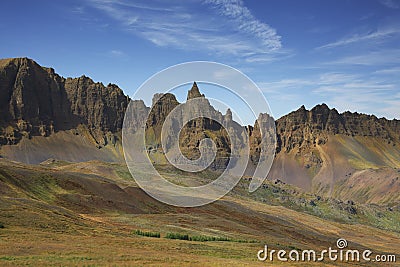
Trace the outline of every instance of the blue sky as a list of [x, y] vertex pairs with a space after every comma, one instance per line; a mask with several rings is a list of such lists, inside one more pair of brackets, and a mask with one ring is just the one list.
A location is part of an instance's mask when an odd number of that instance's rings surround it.
[[308, 109], [322, 102], [341, 111], [350, 110], [390, 118], [400, 118], [400, 0], [394, 0], [280, 0], [258, 1], [201, 0], [175, 1], [88, 0], [53, 1], [49, 0], [26, 1], [15, 0], [2, 2], [0, 21], [2, 36], [0, 44], [0, 58], [28, 56], [42, 65], [54, 67], [59, 74], [66, 77], [77, 77], [83, 74], [106, 84], [110, 82], [118, 84], [127, 94], [132, 95], [139, 86], [153, 74], [169, 66], [188, 61], [201, 60], [214, 61], [227, 64], [240, 70], [254, 80], [264, 93], [276, 118], [305, 105]]

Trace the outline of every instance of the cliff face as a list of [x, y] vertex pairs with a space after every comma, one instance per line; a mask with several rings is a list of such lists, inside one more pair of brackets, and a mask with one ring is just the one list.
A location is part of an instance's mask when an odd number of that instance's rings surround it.
[[107, 87], [100, 83], [96, 83], [84, 76], [77, 78], [64, 78], [55, 73], [53, 69], [42, 67], [32, 60], [25, 58], [0, 60], [0, 108], [2, 116], [0, 118], [0, 144], [17, 144], [23, 136], [29, 137], [38, 135], [48, 136], [54, 132], [76, 128], [80, 124], [85, 125], [99, 144], [107, 141], [102, 137], [108, 132], [116, 133], [121, 129], [125, 110], [129, 100], [116, 85], [109, 84]]
[[276, 121], [276, 126], [278, 138], [278, 151], [289, 152], [294, 148], [304, 149], [312, 146], [324, 144], [328, 141], [328, 136], [340, 134], [348, 136], [366, 136], [379, 138], [384, 142], [394, 145], [400, 141], [400, 120], [388, 120], [384, 118], [379, 119], [375, 116], [356, 113], [346, 112], [339, 114], [336, 109], [329, 109], [328, 105], [323, 104], [317, 106], [310, 110], [306, 110], [304, 106], [297, 110], [281, 118]]

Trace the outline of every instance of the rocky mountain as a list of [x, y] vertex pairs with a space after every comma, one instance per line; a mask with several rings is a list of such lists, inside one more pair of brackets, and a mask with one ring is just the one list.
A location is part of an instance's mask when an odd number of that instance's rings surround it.
[[0, 144], [5, 145], [17, 144], [24, 137], [29, 138], [33, 136], [47, 136], [59, 131], [75, 129], [80, 125], [84, 125], [100, 147], [111, 141], [104, 137], [111, 133], [116, 133], [121, 129], [125, 110], [129, 100], [118, 86], [111, 84], [105, 86], [101, 83], [96, 83], [85, 75], [78, 78], [64, 78], [55, 73], [53, 69], [42, 67], [32, 60], [27, 58], [17, 58], [15, 59], [4, 59], [0, 61], [0, 107], [1, 111], [0, 124], [2, 131], [0, 135]]
[[[214, 108], [200, 91], [195, 81], [187, 94], [187, 102], [181, 105], [176, 99], [174, 95], [169, 93], [165, 94], [157, 94], [153, 97], [152, 106], [146, 124], [146, 144], [149, 152], [160, 161], [160, 156], [170, 152], [171, 158], [177, 163], [182, 161], [181, 151], [183, 156], [191, 160], [196, 160], [200, 158], [201, 154], [199, 147], [203, 139], [208, 138], [214, 141], [216, 148], [216, 159], [211, 165], [214, 170], [223, 169], [228, 165], [231, 148], [231, 142], [238, 147], [242, 144], [240, 135], [235, 136], [235, 140], [230, 140], [228, 133], [225, 128], [230, 129], [237, 129], [236, 133], [244, 134], [246, 129], [233, 121], [231, 111], [227, 110], [225, 116]], [[165, 137], [166, 141], [166, 148], [172, 151], [163, 151], [161, 140], [162, 136], [162, 126], [166, 129]], [[166, 121], [168, 115], [179, 106], [175, 112], [173, 117], [170, 121]], [[179, 146], [180, 150], [172, 149]], [[187, 119], [188, 123], [183, 122]]]
[[297, 110], [277, 120], [276, 125], [278, 145], [276, 157], [269, 177], [282, 179], [284, 181], [317, 193], [342, 198], [349, 198], [373, 201], [387, 201], [400, 190], [399, 176], [400, 160], [400, 120], [379, 119], [375, 116], [348, 112], [340, 113], [335, 109], [330, 109], [327, 105], [323, 104], [317, 106], [310, 110], [306, 110], [304, 106]]
[[[188, 92], [187, 101], [199, 100], [200, 106], [184, 105], [179, 119], [174, 122], [180, 124], [188, 115], [211, 115], [218, 119], [221, 123], [205, 118], [197, 118], [189, 121], [179, 133], [179, 146], [184, 156], [190, 159], [196, 159], [200, 157], [199, 145], [204, 138], [211, 138], [216, 145], [217, 158], [212, 164], [213, 169], [222, 169], [228, 164], [231, 146], [240, 147], [245, 136], [249, 137], [251, 162], [255, 165], [260, 160], [261, 142], [260, 128], [265, 129], [268, 124], [275, 123], [277, 143], [276, 156], [269, 177], [273, 180], [278, 179], [319, 194], [345, 198], [365, 199], [365, 194], [369, 195], [368, 199], [376, 202], [391, 201], [400, 189], [399, 175], [400, 161], [400, 121], [380, 118], [370, 115], [347, 112], [341, 113], [323, 104], [308, 110], [303, 106], [299, 109], [275, 121], [265, 113], [260, 115], [254, 126], [244, 127], [233, 121], [230, 109], [223, 114], [212, 107], [195, 82]], [[121, 130], [125, 112], [130, 100], [117, 85], [111, 84], [105, 86], [84, 76], [77, 78], [64, 78], [55, 73], [53, 69], [42, 67], [29, 58], [0, 59], [0, 156], [19, 161], [36, 164], [51, 158], [76, 162], [92, 160], [113, 161], [123, 161], [121, 142]], [[146, 106], [142, 100], [133, 100], [134, 112], [129, 127], [134, 130], [143, 122], [146, 126], [146, 146], [150, 156], [159, 159], [164, 157], [161, 147], [161, 133], [163, 124], [169, 113], [180, 104], [173, 94], [156, 94], [153, 99], [152, 108]], [[236, 137], [230, 140], [228, 133], [234, 130]], [[171, 124], [169, 135], [176, 134]], [[364, 185], [360, 186], [360, 180]]]
[[394, 146], [400, 141], [400, 120], [388, 120], [384, 118], [379, 119], [375, 116], [356, 113], [346, 112], [339, 114], [336, 109], [330, 109], [326, 104], [322, 104], [315, 107], [309, 111], [303, 106], [299, 109], [277, 120], [276, 124], [279, 143], [278, 152], [282, 150], [288, 152], [295, 147], [305, 149], [316, 144], [325, 144], [329, 135], [335, 135], [339, 134], [349, 136], [366, 136], [375, 137]]

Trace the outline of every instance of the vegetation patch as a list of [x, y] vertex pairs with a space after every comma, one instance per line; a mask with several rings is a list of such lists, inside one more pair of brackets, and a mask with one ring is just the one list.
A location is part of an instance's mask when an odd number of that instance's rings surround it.
[[198, 241], [202, 242], [209, 241], [231, 241], [231, 240], [225, 237], [221, 237], [209, 236], [200, 235], [198, 236], [193, 236], [189, 237], [189, 240], [194, 241]]
[[225, 237], [221, 237], [211, 236], [201, 235], [189, 236], [188, 234], [174, 233], [167, 233], [165, 237], [165, 238], [170, 239], [175, 239], [191, 241], [203, 242], [212, 241], [222, 241], [229, 242], [248, 243], [254, 243], [259, 241], [247, 240], [232, 239]]
[[0, 260], [3, 261], [13, 261], [17, 259], [16, 257], [10, 256], [2, 256], [1, 258], [0, 256]]
[[133, 234], [143, 236], [149, 237], [160, 238], [160, 233], [158, 232], [150, 232], [138, 230], [133, 231]]
[[174, 233], [167, 233], [165, 237], [165, 238], [170, 239], [188, 240], [190, 240], [189, 237], [190, 236], [186, 234]]

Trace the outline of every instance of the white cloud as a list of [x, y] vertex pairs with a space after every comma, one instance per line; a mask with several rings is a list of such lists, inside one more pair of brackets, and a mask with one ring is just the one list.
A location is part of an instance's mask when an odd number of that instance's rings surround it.
[[392, 9], [396, 9], [400, 8], [400, 6], [399, 2], [398, 2], [394, 0], [380, 0], [381, 4], [382, 4], [387, 7]]
[[274, 93], [279, 93], [283, 91], [293, 90], [297, 90], [305, 87], [309, 88], [313, 88], [322, 86], [343, 84], [352, 81], [356, 81], [358, 76], [347, 74], [341, 73], [330, 72], [324, 73], [319, 75], [319, 76], [308, 79], [284, 79], [279, 81], [269, 82], [263, 82], [259, 83], [260, 88], [265, 92]]
[[381, 69], [374, 72], [376, 74], [389, 75], [398, 74], [396, 75], [400, 76], [400, 67], [395, 67], [391, 68]]
[[76, 14], [79, 15], [85, 14], [84, 13], [84, 7], [82, 6], [76, 6], [74, 7], [73, 7], [71, 11]]
[[[374, 114], [380, 117], [395, 118], [400, 118], [400, 93], [398, 93], [398, 84], [392, 83], [380, 78], [379, 76], [357, 75], [342, 73], [329, 72], [305, 79], [286, 79], [278, 81], [258, 83], [263, 92], [269, 97], [283, 103], [287, 101], [304, 100], [310, 97], [314, 101], [325, 102], [332, 108], [334, 107], [341, 112], [348, 111], [355, 111], [370, 114]], [[305, 103], [298, 103], [299, 106]]]
[[301, 88], [305, 86], [311, 86], [316, 83], [312, 82], [314, 81], [303, 79], [283, 79], [283, 80], [271, 82], [263, 82], [257, 83], [262, 91], [268, 93], [280, 93], [283, 91], [291, 90], [295, 90]]
[[125, 55], [126, 54], [122, 51], [118, 50], [112, 50], [108, 53], [112, 56], [117, 57], [121, 57]]
[[272, 50], [279, 50], [282, 46], [280, 41], [281, 37], [277, 34], [276, 30], [264, 23], [256, 19], [252, 14], [249, 9], [244, 6], [243, 1], [239, 0], [206, 0], [205, 2], [213, 5], [221, 14], [230, 19], [235, 23], [238, 30], [246, 34], [249, 34], [254, 36], [261, 40], [262, 44], [266, 47]]
[[400, 64], [400, 49], [382, 49], [382, 50], [370, 52], [365, 54], [358, 55], [345, 57], [338, 59], [334, 61], [323, 63], [326, 65], [343, 65], [341, 64], [350, 65], [355, 65], [374, 66], [392, 64]]
[[171, 47], [191, 51], [200, 51], [211, 52], [217, 55], [232, 55], [246, 59], [250, 62], [271, 61], [276, 60], [277, 55], [281, 56], [285, 54], [282, 50], [281, 37], [277, 34], [276, 30], [267, 24], [255, 18], [249, 9], [244, 5], [243, 1], [237, 0], [174, 1], [166, 2], [135, 1], [134, 3], [123, 0], [87, 0], [90, 5], [102, 11], [119, 23], [122, 28], [159, 46]]
[[324, 45], [316, 48], [317, 49], [325, 49], [343, 46], [356, 43], [372, 41], [381, 41], [396, 35], [400, 34], [400, 28], [398, 27], [388, 27], [390, 28], [381, 29], [375, 30], [377, 31], [361, 34], [356, 34], [346, 38], [339, 40], [335, 42]]
[[400, 98], [396, 98], [397, 84], [389, 83], [384, 80], [373, 78], [361, 77], [361, 76], [354, 79], [342, 80], [341, 82], [332, 84], [320, 85], [313, 90], [313, 94], [319, 95], [323, 98], [328, 100], [331, 105], [335, 107], [340, 111], [346, 111], [346, 110], [362, 112], [369, 114], [374, 114], [380, 117], [384, 116], [391, 119], [394, 118], [400, 118]]

